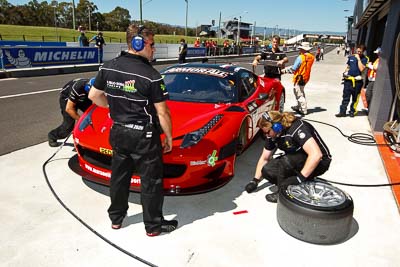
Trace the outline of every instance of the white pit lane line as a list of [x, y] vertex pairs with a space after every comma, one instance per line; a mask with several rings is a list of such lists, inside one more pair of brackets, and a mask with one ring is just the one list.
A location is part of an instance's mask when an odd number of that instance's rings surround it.
[[2, 81], [4, 81], [17, 80], [19, 78], [3, 78], [5, 79], [0, 79], [0, 83]]
[[61, 90], [63, 88], [58, 88], [54, 89], [51, 89], [40, 91], [25, 93], [10, 95], [4, 96], [0, 96], [0, 99], [4, 99], [8, 98], [19, 97], [23, 96], [39, 94], [46, 93], [50, 92], [57, 91]]

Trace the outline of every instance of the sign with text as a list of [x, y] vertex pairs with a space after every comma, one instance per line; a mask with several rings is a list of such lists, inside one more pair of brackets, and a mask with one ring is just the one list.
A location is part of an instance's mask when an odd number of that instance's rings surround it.
[[31, 41], [20, 41], [4, 40], [0, 40], [0, 46], [34, 46], [39, 47], [37, 46], [55, 47], [53, 46], [60, 47], [64, 47], [66, 46], [66, 42], [49, 42]]
[[42, 47], [0, 47], [0, 56], [2, 60], [2, 64], [5, 69], [38, 67], [45, 66], [66, 65], [98, 63], [98, 48], [76, 47], [54, 47], [50, 48]]
[[187, 57], [199, 57], [206, 56], [206, 48], [200, 48], [188, 47], [187, 50]]

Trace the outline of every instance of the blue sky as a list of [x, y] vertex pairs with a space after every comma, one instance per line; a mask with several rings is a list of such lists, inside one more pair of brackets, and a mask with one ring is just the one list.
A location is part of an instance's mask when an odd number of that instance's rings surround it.
[[[195, 27], [201, 24], [210, 24], [214, 18], [217, 27], [219, 21], [220, 11], [221, 13], [222, 21], [241, 16], [243, 22], [253, 23], [256, 22], [256, 27], [276, 27], [284, 29], [295, 29], [311, 31], [334, 31], [345, 32], [345, 16], [351, 16], [354, 8], [355, 0], [286, 0], [282, 1], [262, 0], [188, 0], [188, 27]], [[175, 25], [185, 26], [186, 20], [186, 4], [185, 0], [142, 0], [143, 6], [142, 16], [144, 20], [148, 20]], [[98, 7], [99, 11], [103, 13], [112, 11], [116, 6], [120, 6], [129, 10], [132, 19], [139, 20], [140, 16], [139, 9], [140, 0], [91, 0]], [[8, 0], [8, 2], [14, 5], [25, 4], [29, 2], [24, 0]], [[64, 2], [72, 2], [72, 0], [64, 0]], [[75, 0], [76, 5], [80, 0]]]

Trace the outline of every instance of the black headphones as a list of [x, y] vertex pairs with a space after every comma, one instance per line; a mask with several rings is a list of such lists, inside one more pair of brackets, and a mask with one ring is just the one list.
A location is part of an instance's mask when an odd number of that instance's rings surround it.
[[132, 39], [131, 43], [132, 47], [135, 51], [139, 51], [143, 50], [145, 46], [145, 42], [144, 38], [141, 34], [142, 32], [145, 28], [145, 26], [141, 25], [139, 25], [137, 35], [135, 35]]
[[262, 117], [272, 124], [272, 127], [271, 127], [274, 132], [278, 133], [282, 132], [283, 128], [284, 128], [282, 124], [279, 122], [273, 122], [273, 121], [268, 112], [264, 112], [262, 115]]

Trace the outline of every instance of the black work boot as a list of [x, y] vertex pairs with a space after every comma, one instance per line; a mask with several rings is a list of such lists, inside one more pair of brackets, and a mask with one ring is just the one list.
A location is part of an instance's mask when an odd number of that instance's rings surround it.
[[61, 145], [56, 141], [58, 140], [49, 139], [48, 142], [49, 146], [52, 147], [57, 147]]
[[334, 115], [337, 117], [346, 117], [346, 114], [344, 113], [338, 112], [340, 113]]
[[265, 197], [267, 201], [273, 203], [277, 203], [278, 199], [278, 194], [277, 192], [275, 193], [267, 194]]

